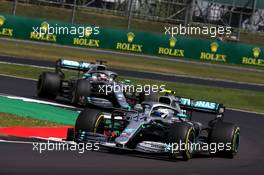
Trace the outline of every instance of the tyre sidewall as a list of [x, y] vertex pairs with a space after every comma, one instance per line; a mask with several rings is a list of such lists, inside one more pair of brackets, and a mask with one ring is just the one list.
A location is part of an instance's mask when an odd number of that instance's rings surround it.
[[[174, 143], [178, 144], [179, 147], [181, 143], [183, 143], [186, 145], [184, 146], [188, 145], [188, 141], [191, 136], [194, 140], [192, 141], [195, 142], [195, 131], [194, 129], [189, 123], [185, 122], [180, 122], [172, 125], [169, 131], [167, 138], [167, 143], [170, 144]], [[183, 157], [184, 160], [188, 160], [192, 158], [192, 151], [187, 149], [189, 148], [187, 147], [185, 147], [185, 150], [180, 150], [180, 152], [179, 152]], [[171, 157], [175, 157], [176, 154], [172, 153]]]
[[103, 113], [99, 110], [87, 108], [80, 113], [76, 120], [75, 126], [75, 130], [79, 132], [81, 131], [90, 132], [96, 132], [96, 129], [99, 124], [99, 122], [102, 118], [103, 120]]
[[[210, 135], [210, 144], [224, 144], [225, 146], [224, 150], [218, 150], [216, 154], [216, 155], [223, 156], [228, 158], [232, 158], [237, 154], [239, 145], [240, 133], [240, 128], [236, 126], [232, 123], [225, 122], [219, 121], [212, 127]], [[231, 148], [231, 150], [225, 145], [230, 144]]]
[[82, 79], [78, 79], [80, 80], [77, 80], [76, 84], [72, 93], [72, 101], [71, 99], [72, 103], [78, 104], [77, 103], [79, 102], [80, 98], [80, 97], [84, 96], [86, 97], [91, 95], [91, 85], [89, 81]]
[[61, 79], [59, 75], [59, 74], [51, 72], [43, 72], [39, 77], [37, 85], [37, 95], [40, 97], [48, 98], [53, 97], [54, 99], [57, 95], [61, 87]]

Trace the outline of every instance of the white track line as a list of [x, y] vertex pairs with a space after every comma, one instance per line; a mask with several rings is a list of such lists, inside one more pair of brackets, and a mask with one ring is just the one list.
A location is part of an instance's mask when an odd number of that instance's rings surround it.
[[42, 100], [40, 100], [29, 98], [15, 96], [5, 95], [0, 95], [1, 96], [6, 97], [10, 99], [22, 100], [22, 101], [34, 103], [45, 104], [54, 106], [63, 107], [75, 109], [77, 109], [77, 108], [73, 106], [65, 105], [53, 102], [46, 101]]
[[36, 142], [34, 142], [20, 141], [16, 141], [4, 140], [0, 139], [0, 142], [5, 143], [10, 143], [23, 144], [32, 144]]
[[0, 76], [3, 76], [13, 78], [20, 79], [33, 81], [37, 81], [37, 79], [28, 78], [16, 76], [12, 75], [0, 74]]
[[43, 66], [40, 66], [29, 64], [15, 63], [3, 61], [0, 61], [0, 64], [7, 64], [11, 65], [24, 66], [38, 68], [49, 69], [53, 70], [55, 68]]
[[66, 141], [60, 138], [56, 138], [52, 137], [48, 138], [36, 137], [31, 137], [28, 139], [38, 139], [40, 140], [32, 141], [24, 141], [12, 140], [8, 140], [0, 139], [0, 143], [4, 143], [19, 144], [32, 144], [30, 145], [41, 143], [47, 144], [49, 142], [56, 142], [63, 143], [71, 145], [75, 145], [78, 143], [71, 141]]
[[240, 109], [230, 108], [226, 108], [226, 109], [238, 112], [247, 113], [259, 115], [263, 115], [264, 117], [264, 113], [260, 112], [249, 111]]

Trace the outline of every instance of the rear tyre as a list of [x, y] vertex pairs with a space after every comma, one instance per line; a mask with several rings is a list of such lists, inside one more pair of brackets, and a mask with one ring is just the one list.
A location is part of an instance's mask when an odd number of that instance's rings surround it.
[[238, 151], [240, 138], [240, 128], [232, 123], [224, 122], [220, 121], [213, 125], [210, 135], [210, 143], [217, 144], [217, 145], [224, 144], [224, 150], [217, 150], [216, 155], [223, 157], [230, 158], [234, 158]]
[[89, 81], [83, 79], [79, 79], [78, 81], [77, 79], [76, 85], [74, 89], [72, 94], [72, 98], [71, 102], [74, 104], [78, 104], [80, 100], [81, 97], [85, 97], [90, 96], [91, 92], [91, 85]]
[[182, 123], [177, 123], [173, 124], [168, 133], [167, 139], [168, 139], [167, 143], [172, 145], [171, 146], [177, 150], [172, 151], [171, 149], [169, 156], [169, 157], [173, 159], [176, 159], [178, 155], [181, 155], [184, 161], [185, 160], [186, 161], [192, 158], [193, 152], [193, 148], [192, 150], [191, 144], [195, 142], [195, 132], [192, 126], [189, 124], [185, 122], [180, 122]]
[[37, 93], [38, 97], [50, 99], [55, 99], [60, 89], [61, 85], [61, 78], [59, 74], [51, 72], [43, 72], [39, 77], [37, 84]]
[[75, 126], [75, 131], [78, 132], [84, 131], [87, 132], [102, 133], [104, 129], [103, 123], [104, 119], [104, 117], [101, 112], [101, 111], [94, 109], [86, 108], [80, 113], [76, 121]]

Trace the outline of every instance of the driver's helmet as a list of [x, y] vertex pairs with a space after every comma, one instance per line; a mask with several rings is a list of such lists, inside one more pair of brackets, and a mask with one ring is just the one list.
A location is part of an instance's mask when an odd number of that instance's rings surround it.
[[169, 110], [167, 109], [162, 108], [158, 108], [158, 109], [153, 110], [151, 114], [152, 114], [152, 116], [164, 118], [168, 116], [169, 112]]
[[97, 76], [97, 80], [100, 81], [107, 81], [108, 79], [106, 75], [101, 73], [98, 73]]
[[151, 109], [152, 108], [148, 105], [142, 105], [143, 113], [145, 114], [149, 114], [149, 113]]

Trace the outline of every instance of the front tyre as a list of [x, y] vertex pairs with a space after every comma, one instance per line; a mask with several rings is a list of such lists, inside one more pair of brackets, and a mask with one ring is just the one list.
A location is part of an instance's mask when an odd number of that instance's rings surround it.
[[77, 132], [81, 132], [81, 131], [99, 133], [103, 133], [104, 127], [104, 117], [101, 111], [94, 109], [86, 108], [81, 112], [77, 118], [75, 125], [75, 131]]
[[185, 160], [186, 161], [192, 158], [193, 153], [192, 144], [193, 143], [195, 142], [195, 131], [193, 127], [189, 124], [185, 122], [179, 122], [181, 123], [176, 123], [172, 125], [168, 133], [167, 140], [168, 138], [167, 143], [171, 145], [173, 150], [171, 150], [169, 154], [170, 158], [175, 159], [176, 159], [178, 155], [181, 155], [184, 161]]

